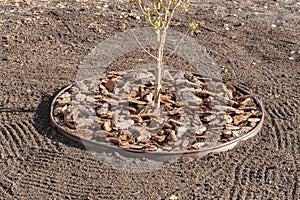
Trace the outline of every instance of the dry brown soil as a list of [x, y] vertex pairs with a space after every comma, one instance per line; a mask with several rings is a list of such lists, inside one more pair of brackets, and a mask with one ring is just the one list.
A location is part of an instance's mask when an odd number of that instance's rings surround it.
[[[0, 77], [0, 199], [169, 199], [173, 194], [180, 199], [300, 199], [300, 117], [299, 112], [300, 98], [300, 16], [300, 6], [297, 0], [283, 1], [250, 0], [240, 1], [194, 1], [191, 5], [190, 12], [186, 13], [182, 19], [176, 18], [174, 30], [184, 32], [189, 22], [194, 21], [200, 24], [199, 31], [191, 36], [204, 46], [221, 70], [223, 79], [228, 80], [237, 85], [248, 90], [264, 104], [266, 115], [264, 126], [258, 135], [240, 144], [232, 150], [223, 153], [213, 154], [197, 160], [181, 159], [156, 171], [144, 173], [130, 173], [115, 169], [103, 164], [81, 145], [63, 136], [50, 126], [49, 107], [54, 94], [75, 80], [79, 64], [98, 43], [122, 31], [122, 24], [127, 22], [133, 27], [141, 26], [139, 20], [123, 15], [129, 8], [121, 1], [60, 1], [0, 0]], [[124, 60], [122, 67], [130, 68], [130, 64]]]

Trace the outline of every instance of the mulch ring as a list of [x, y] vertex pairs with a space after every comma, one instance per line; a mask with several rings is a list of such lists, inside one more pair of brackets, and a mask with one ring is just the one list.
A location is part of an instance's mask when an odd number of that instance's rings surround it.
[[78, 137], [95, 142], [115, 145], [123, 149], [157, 152], [170, 151], [193, 150], [218, 146], [239, 138], [245, 135], [255, 128], [262, 119], [262, 111], [256, 100], [246, 92], [226, 82], [190, 73], [186, 71], [164, 70], [163, 75], [163, 86], [161, 90], [161, 105], [159, 110], [155, 109], [154, 100], [154, 71], [146, 69], [131, 71], [109, 72], [104, 76], [77, 82], [67, 88], [57, 96], [53, 105], [53, 120], [67, 132]]

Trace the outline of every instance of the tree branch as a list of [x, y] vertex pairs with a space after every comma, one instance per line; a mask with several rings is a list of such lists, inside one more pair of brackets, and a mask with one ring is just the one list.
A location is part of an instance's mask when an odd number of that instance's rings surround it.
[[171, 20], [173, 18], [175, 11], [180, 4], [181, 4], [182, 0], [178, 0], [175, 5], [174, 8], [173, 8], [171, 13], [167, 21], [166, 28], [168, 28]]
[[186, 37], [191, 29], [190, 27], [185, 33], [184, 36], [180, 39], [181, 40], [177, 42], [176, 46], [172, 52], [164, 61], [164, 63], [168, 61], [176, 52], [178, 50], [179, 46], [183, 41]]
[[149, 52], [140, 42], [133, 31], [131, 30], [135, 39], [139, 45], [142, 49], [143, 50], [149, 55], [155, 59], [155, 60], [159, 61], [159, 58], [158, 58]]

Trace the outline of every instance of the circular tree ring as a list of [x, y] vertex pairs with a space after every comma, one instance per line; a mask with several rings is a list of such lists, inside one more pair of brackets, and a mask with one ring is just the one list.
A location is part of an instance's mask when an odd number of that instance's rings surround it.
[[[262, 104], [255, 98], [253, 97], [254, 102], [261, 113], [260, 121], [247, 133], [234, 139], [219, 145], [210, 147], [202, 148], [197, 150], [163, 151], [146, 151], [130, 149], [124, 149], [117, 146], [112, 145], [108, 142], [100, 142], [88, 139], [82, 136], [85, 134], [83, 134], [76, 130], [67, 129], [59, 123], [53, 114], [55, 105], [57, 98], [72, 87], [74, 85], [69, 85], [58, 93], [54, 98], [51, 104], [50, 111], [50, 117], [52, 125], [61, 133], [67, 137], [79, 142], [84, 143], [89, 145], [89, 149], [96, 151], [105, 152], [117, 152], [123, 155], [133, 157], [144, 157], [155, 160], [160, 161], [166, 161], [174, 159], [182, 156], [187, 157], [200, 158], [210, 153], [215, 152], [219, 152], [226, 151], [235, 147], [238, 143], [238, 142], [246, 140], [251, 137], [257, 134], [260, 130], [262, 126], [264, 119], [264, 113]], [[236, 90], [246, 95], [251, 95], [247, 91], [241, 88], [234, 86]]]

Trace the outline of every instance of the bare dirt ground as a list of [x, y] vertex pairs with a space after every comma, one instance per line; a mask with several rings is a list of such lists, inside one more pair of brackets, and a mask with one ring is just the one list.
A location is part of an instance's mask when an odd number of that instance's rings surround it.
[[264, 103], [266, 114], [266, 119], [262, 130], [257, 136], [241, 143], [235, 149], [222, 153], [209, 155], [201, 159], [192, 160], [181, 159], [159, 170], [145, 173], [130, 173], [113, 169], [103, 164], [82, 146], [62, 136], [51, 126], [49, 118], [49, 107], [54, 94], [75, 80], [78, 66], [87, 54], [100, 42], [122, 31], [124, 22], [135, 28], [143, 24], [138, 20], [125, 14], [130, 7], [120, 1], [39, 1], [21, 0], [9, 1], [1, 0], [0, 5], [0, 77], [0, 199], [168, 199], [173, 195], [181, 199], [300, 199], [300, 117], [299, 113], [300, 97], [300, 4], [295, 0], [266, 1], [262, 0], [226, 1], [192, 1], [189, 12], [182, 19], [176, 18], [174, 30], [185, 32], [188, 23], [194, 21], [200, 24], [199, 31], [191, 36], [204, 46], [220, 68], [224, 80], [228, 80], [237, 85], [248, 90]]

